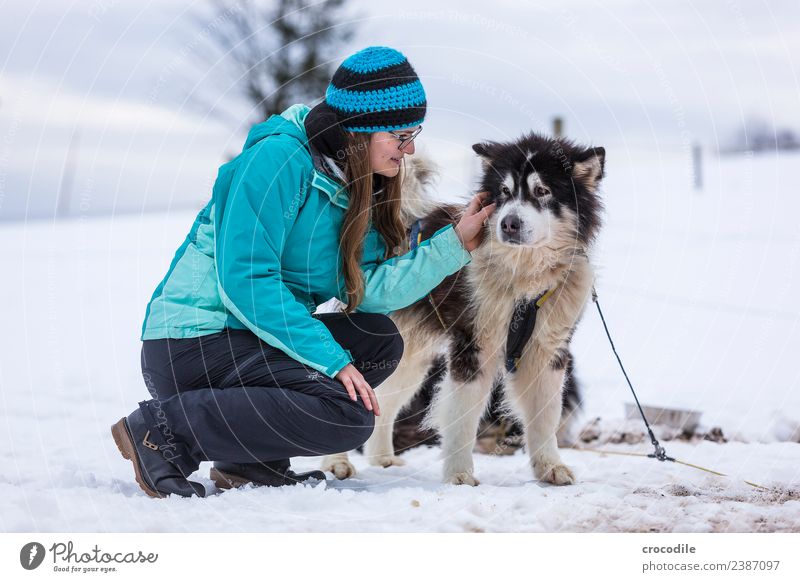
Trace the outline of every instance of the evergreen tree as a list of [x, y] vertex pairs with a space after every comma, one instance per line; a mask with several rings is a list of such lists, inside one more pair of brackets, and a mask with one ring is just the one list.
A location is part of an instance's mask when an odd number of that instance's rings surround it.
[[211, 42], [217, 50], [224, 67], [231, 71], [232, 78], [224, 79], [228, 87], [233, 87], [258, 114], [261, 120], [280, 112], [293, 103], [310, 102], [321, 98], [339, 61], [335, 56], [342, 53], [342, 48], [352, 37], [355, 27], [346, 21], [345, 0], [326, 0], [315, 2], [304, 0], [275, 0], [267, 2], [254, 0], [212, 0], [213, 11], [211, 23], [206, 20], [204, 27]]

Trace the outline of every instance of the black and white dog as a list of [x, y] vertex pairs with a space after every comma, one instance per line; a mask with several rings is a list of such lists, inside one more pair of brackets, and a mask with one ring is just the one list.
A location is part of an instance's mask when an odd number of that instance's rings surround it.
[[[559, 485], [574, 483], [575, 477], [559, 456], [556, 433], [565, 427], [561, 417], [575, 407], [576, 394], [563, 401], [564, 387], [575, 390], [569, 345], [577, 323], [591, 295], [594, 277], [589, 255], [600, 225], [602, 206], [597, 190], [604, 174], [604, 148], [583, 148], [569, 141], [532, 134], [510, 143], [480, 143], [472, 147], [484, 164], [480, 189], [488, 191], [498, 207], [486, 224], [483, 244], [472, 252], [473, 260], [462, 270], [444, 280], [429, 296], [391, 315], [404, 340], [405, 353], [395, 373], [376, 391], [382, 412], [364, 451], [371, 464], [386, 466], [404, 464], [393, 452], [392, 429], [396, 416], [418, 390], [434, 360], [444, 347], [449, 364], [425, 422], [440, 433], [444, 459], [444, 480], [450, 483], [476, 485], [472, 455], [479, 421], [486, 408], [496, 378], [503, 379], [505, 404], [524, 427], [525, 443], [536, 478]], [[422, 241], [446, 224], [457, 221], [463, 207], [434, 205], [422, 194], [430, 169], [415, 161], [406, 176], [404, 218], [410, 223], [418, 218]], [[355, 473], [345, 453], [327, 457], [322, 466], [342, 479]]]

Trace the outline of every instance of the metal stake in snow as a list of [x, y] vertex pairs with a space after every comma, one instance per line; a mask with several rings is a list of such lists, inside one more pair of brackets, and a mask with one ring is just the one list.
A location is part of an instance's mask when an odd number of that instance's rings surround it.
[[639, 411], [646, 426], [651, 442], [654, 447], [654, 452], [646, 456], [657, 459], [660, 461], [675, 461], [674, 458], [667, 456], [666, 451], [656, 438], [647, 420], [631, 382], [617, 352], [606, 323], [604, 316], [600, 307], [596, 290], [593, 285], [592, 292], [592, 299], [596, 306], [614, 354], [618, 362], [624, 376], [632, 392]]

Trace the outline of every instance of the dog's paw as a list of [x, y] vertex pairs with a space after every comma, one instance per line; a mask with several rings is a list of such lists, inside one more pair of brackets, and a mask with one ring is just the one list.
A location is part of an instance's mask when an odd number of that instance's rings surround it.
[[406, 465], [406, 461], [395, 455], [388, 454], [386, 455], [380, 455], [368, 458], [371, 465], [380, 466], [386, 468], [393, 466], [402, 466]]
[[565, 465], [559, 463], [553, 464], [536, 465], [534, 472], [537, 479], [557, 485], [571, 485], [575, 483], [575, 476], [571, 469]]
[[465, 485], [476, 486], [480, 483], [471, 473], [467, 472], [460, 472], [447, 476], [444, 482], [457, 485]]
[[331, 472], [336, 478], [341, 480], [349, 478], [356, 474], [356, 468], [347, 460], [336, 460], [322, 467], [323, 471]]

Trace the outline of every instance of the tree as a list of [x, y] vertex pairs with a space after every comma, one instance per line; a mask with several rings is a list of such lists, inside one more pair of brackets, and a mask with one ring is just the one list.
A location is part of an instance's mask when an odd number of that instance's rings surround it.
[[800, 139], [793, 129], [786, 127], [775, 127], [767, 120], [758, 116], [749, 116], [730, 141], [727, 147], [723, 149], [723, 153], [750, 152], [763, 152], [800, 149]]
[[293, 103], [311, 101], [322, 97], [338, 62], [330, 56], [341, 54], [341, 46], [351, 39], [355, 30], [344, 14], [345, 0], [325, 0], [314, 2], [299, 0], [276, 0], [269, 2], [250, 0], [211, 0], [212, 18], [195, 16], [197, 23], [202, 24], [212, 46], [219, 54], [205, 56], [215, 68], [218, 60], [224, 64], [226, 89], [232, 87], [258, 115], [259, 121], [280, 112]]

